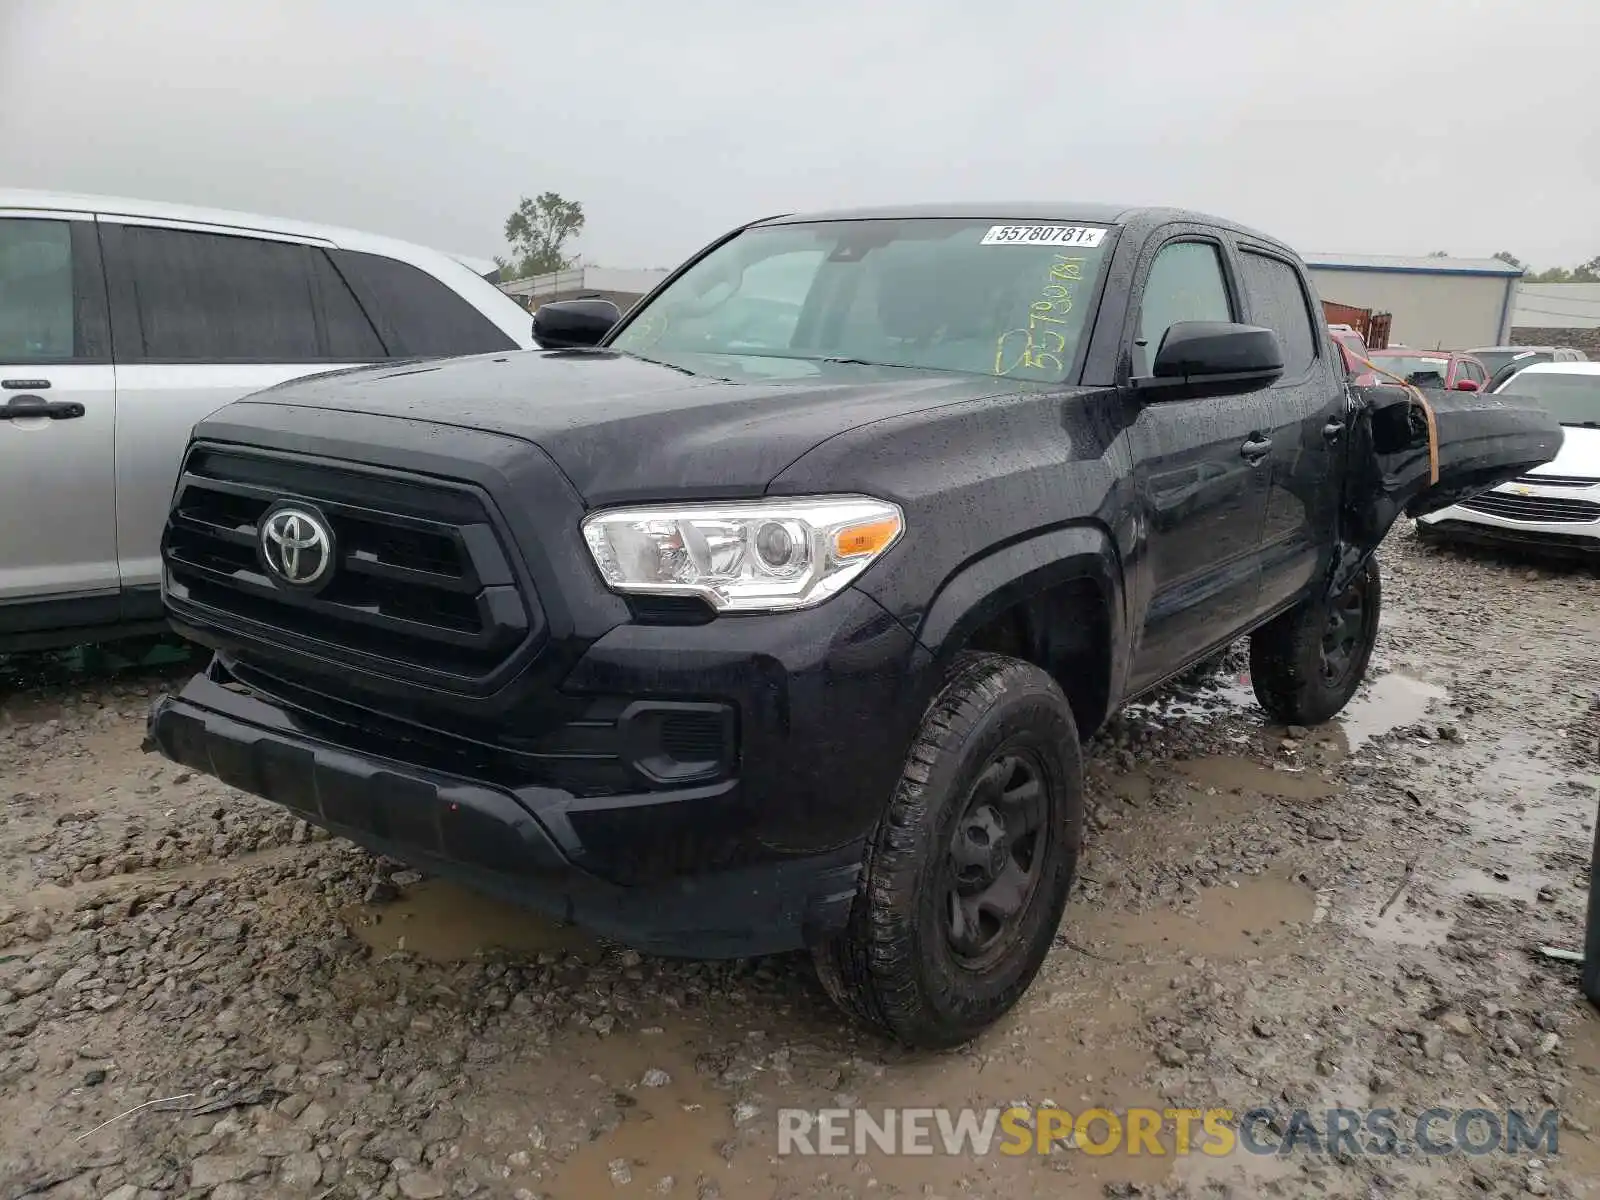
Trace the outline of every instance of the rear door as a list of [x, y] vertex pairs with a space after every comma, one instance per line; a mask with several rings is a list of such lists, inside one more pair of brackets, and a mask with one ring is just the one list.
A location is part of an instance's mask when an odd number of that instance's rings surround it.
[[1263, 394], [1268, 409], [1269, 483], [1260, 553], [1262, 585], [1260, 609], [1264, 612], [1282, 607], [1307, 592], [1326, 569], [1336, 533], [1340, 493], [1338, 469], [1349, 418], [1349, 399], [1342, 362], [1335, 360], [1315, 318], [1314, 296], [1299, 269], [1288, 257], [1270, 247], [1242, 241], [1236, 247], [1247, 322], [1274, 330], [1284, 353], [1284, 375]]
[[118, 617], [114, 490], [115, 385], [99, 251], [92, 214], [0, 212], [0, 637], [64, 623], [87, 625], [114, 622]]
[[[1129, 433], [1144, 531], [1148, 603], [1130, 677], [1134, 690], [1146, 686], [1242, 630], [1256, 610], [1259, 592], [1258, 543], [1265, 508], [1268, 478], [1265, 405], [1258, 394], [1191, 399], [1143, 400], [1130, 390], [1128, 404], [1137, 406]], [[1133, 303], [1138, 314], [1129, 352], [1133, 376], [1147, 376], [1167, 329], [1178, 321], [1227, 321], [1239, 319], [1240, 306], [1221, 242], [1213, 231], [1198, 227], [1173, 227], [1159, 249], [1143, 251]]]
[[388, 354], [374, 327], [319, 244], [251, 232], [120, 218], [101, 218], [117, 353], [120, 406], [115, 442], [117, 551], [123, 585], [156, 597], [160, 579], [159, 542], [183, 450], [194, 423], [221, 406], [248, 393], [301, 376], [382, 359]]

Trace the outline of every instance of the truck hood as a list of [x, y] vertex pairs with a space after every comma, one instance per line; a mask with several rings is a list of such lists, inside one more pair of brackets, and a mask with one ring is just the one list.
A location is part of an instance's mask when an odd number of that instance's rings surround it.
[[516, 437], [542, 446], [590, 506], [651, 499], [748, 495], [763, 488], [797, 458], [830, 437], [883, 418], [1010, 391], [989, 377], [787, 359], [705, 356], [691, 372], [607, 351], [554, 351], [488, 355], [331, 372], [282, 384], [235, 402], [389, 416]]

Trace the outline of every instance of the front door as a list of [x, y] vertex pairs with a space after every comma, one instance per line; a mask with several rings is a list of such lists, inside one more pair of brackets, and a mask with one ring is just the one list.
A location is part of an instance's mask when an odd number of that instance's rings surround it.
[[[1130, 679], [1133, 690], [1147, 686], [1243, 630], [1257, 609], [1259, 589], [1258, 550], [1269, 479], [1266, 406], [1258, 394], [1143, 402], [1131, 391], [1129, 402], [1139, 404], [1130, 432], [1143, 541], [1146, 606]], [[1146, 277], [1136, 297], [1138, 320], [1130, 352], [1133, 376], [1147, 376], [1168, 327], [1179, 321], [1237, 321], [1240, 309], [1219, 241], [1198, 233], [1166, 241], [1142, 267]]]
[[5, 213], [0, 219], [0, 639], [60, 624], [95, 625], [118, 620], [118, 581], [114, 494], [115, 378], [106, 323], [105, 292], [93, 219], [90, 215]]

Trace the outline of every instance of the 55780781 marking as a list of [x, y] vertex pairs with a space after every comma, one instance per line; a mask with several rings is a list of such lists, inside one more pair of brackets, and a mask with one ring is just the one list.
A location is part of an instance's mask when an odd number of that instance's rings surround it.
[[981, 240], [982, 245], [1024, 244], [1031, 245], [1054, 245], [1096, 247], [1103, 241], [1106, 232], [1105, 228], [1067, 225], [995, 225], [990, 228]]

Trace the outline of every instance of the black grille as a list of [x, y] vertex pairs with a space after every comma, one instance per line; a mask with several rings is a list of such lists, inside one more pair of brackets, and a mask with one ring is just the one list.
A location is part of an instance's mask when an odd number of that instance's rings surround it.
[[1507, 519], [1534, 522], [1565, 522], [1580, 523], [1600, 520], [1600, 503], [1563, 497], [1535, 496], [1523, 496], [1505, 492], [1493, 491], [1484, 493], [1463, 502], [1465, 508]]
[[[328, 657], [384, 671], [410, 672], [464, 682], [481, 680], [503, 665], [539, 631], [539, 609], [526, 603], [484, 500], [469, 487], [389, 473], [372, 473], [289, 457], [262, 456], [202, 446], [191, 451], [180, 480], [163, 545], [170, 601], [198, 606], [269, 641], [278, 636], [317, 643]], [[278, 586], [263, 565], [258, 543], [258, 524], [271, 505], [284, 499], [316, 506], [333, 530], [338, 558], [326, 585], [314, 592]]]
[[661, 720], [660, 735], [662, 749], [672, 758], [683, 764], [718, 760], [723, 756], [725, 739], [723, 722], [719, 713], [677, 713], [666, 716]]
[[1600, 485], [1600, 477], [1586, 477], [1555, 475], [1531, 474], [1518, 477], [1519, 483], [1562, 488], [1586, 488]]

